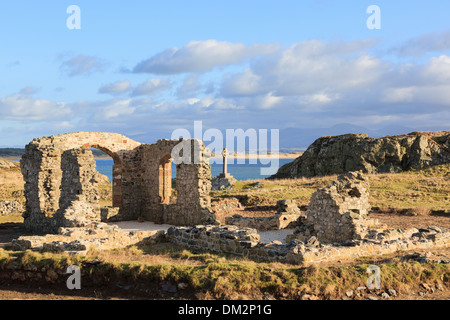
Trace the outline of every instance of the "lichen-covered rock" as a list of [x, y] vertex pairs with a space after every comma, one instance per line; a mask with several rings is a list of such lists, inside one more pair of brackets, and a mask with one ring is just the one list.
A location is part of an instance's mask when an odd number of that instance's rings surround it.
[[316, 140], [300, 157], [289, 163], [282, 166], [272, 178], [288, 178], [322, 176], [326, 175], [339, 174], [350, 171], [361, 171], [365, 173], [392, 173], [412, 169], [420, 169], [428, 166], [450, 162], [450, 131], [437, 133], [424, 133], [414, 132], [406, 135], [390, 136], [377, 139], [369, 137], [365, 134], [347, 134], [338, 136], [322, 137]]

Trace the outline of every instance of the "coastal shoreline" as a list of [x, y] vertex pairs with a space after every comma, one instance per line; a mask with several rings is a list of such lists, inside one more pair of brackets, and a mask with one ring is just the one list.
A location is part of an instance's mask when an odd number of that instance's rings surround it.
[[[243, 155], [244, 154], [231, 155], [227, 158], [242, 159], [242, 158], [249, 159], [283, 159], [295, 159], [299, 157], [303, 153], [280, 153], [279, 152], [278, 157], [271, 155], [266, 154], [266, 155], [251, 154], [247, 154]], [[112, 160], [112, 158], [108, 156], [94, 156], [95, 161], [96, 160]], [[6, 156], [1, 158], [12, 161], [20, 161], [21, 157], [10, 157]], [[211, 159], [219, 159], [223, 157], [218, 155], [219, 156], [212, 156]]]

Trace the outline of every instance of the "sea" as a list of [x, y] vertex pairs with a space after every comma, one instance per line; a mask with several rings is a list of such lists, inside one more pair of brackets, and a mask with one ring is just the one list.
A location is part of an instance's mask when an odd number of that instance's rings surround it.
[[[259, 161], [255, 164], [250, 163], [249, 159], [245, 159], [245, 163], [241, 164], [237, 163], [237, 159], [232, 163], [228, 163], [227, 170], [233, 177], [239, 181], [253, 180], [257, 180], [262, 179], [269, 177], [269, 176], [261, 174], [261, 168], [267, 167], [266, 168], [270, 167], [270, 164], [264, 165], [259, 162]], [[113, 159], [96, 159], [96, 165], [97, 169], [100, 173], [106, 175], [112, 182], [112, 173]], [[211, 163], [211, 173], [212, 177], [217, 176], [222, 173], [223, 164]], [[285, 164], [293, 161], [295, 159], [279, 159], [279, 164], [275, 171], [276, 172], [278, 168]], [[176, 178], [176, 170], [175, 165], [176, 164], [172, 163], [172, 178]]]

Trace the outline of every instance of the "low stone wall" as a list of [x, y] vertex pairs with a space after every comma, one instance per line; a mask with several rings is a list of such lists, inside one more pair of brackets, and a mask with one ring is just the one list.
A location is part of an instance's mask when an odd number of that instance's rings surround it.
[[95, 223], [89, 227], [77, 228], [60, 228], [57, 234], [50, 234], [43, 236], [22, 236], [12, 241], [5, 249], [16, 251], [30, 250], [44, 252], [64, 252], [84, 254], [91, 249], [106, 250], [125, 247], [143, 242], [152, 243], [163, 237], [165, 233], [163, 230], [153, 231], [122, 231], [119, 227], [110, 225], [103, 223]]
[[368, 234], [367, 238], [345, 242], [341, 244], [320, 244], [317, 239], [304, 241], [292, 238], [287, 245], [277, 241], [265, 244], [259, 241], [260, 237], [255, 229], [232, 226], [221, 226], [172, 227], [167, 232], [169, 240], [192, 249], [196, 249], [235, 254], [260, 261], [274, 261], [285, 262], [300, 265], [306, 265], [321, 262], [326, 262], [357, 258], [367, 256], [382, 255], [401, 251], [442, 247], [450, 246], [450, 230], [431, 227], [424, 229], [411, 229], [407, 230], [399, 229], [374, 230]]

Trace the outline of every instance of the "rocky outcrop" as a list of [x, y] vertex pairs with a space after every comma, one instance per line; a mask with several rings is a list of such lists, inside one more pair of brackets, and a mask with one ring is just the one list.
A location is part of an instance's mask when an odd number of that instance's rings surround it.
[[363, 134], [347, 134], [338, 136], [322, 137], [318, 139], [298, 158], [292, 162], [282, 166], [272, 178], [288, 178], [320, 176], [338, 174], [350, 171], [361, 171], [365, 173], [392, 173], [412, 169], [420, 169], [428, 166], [446, 163], [450, 162], [450, 131], [434, 133], [426, 133], [414, 132], [406, 135], [390, 136], [376, 139]]

